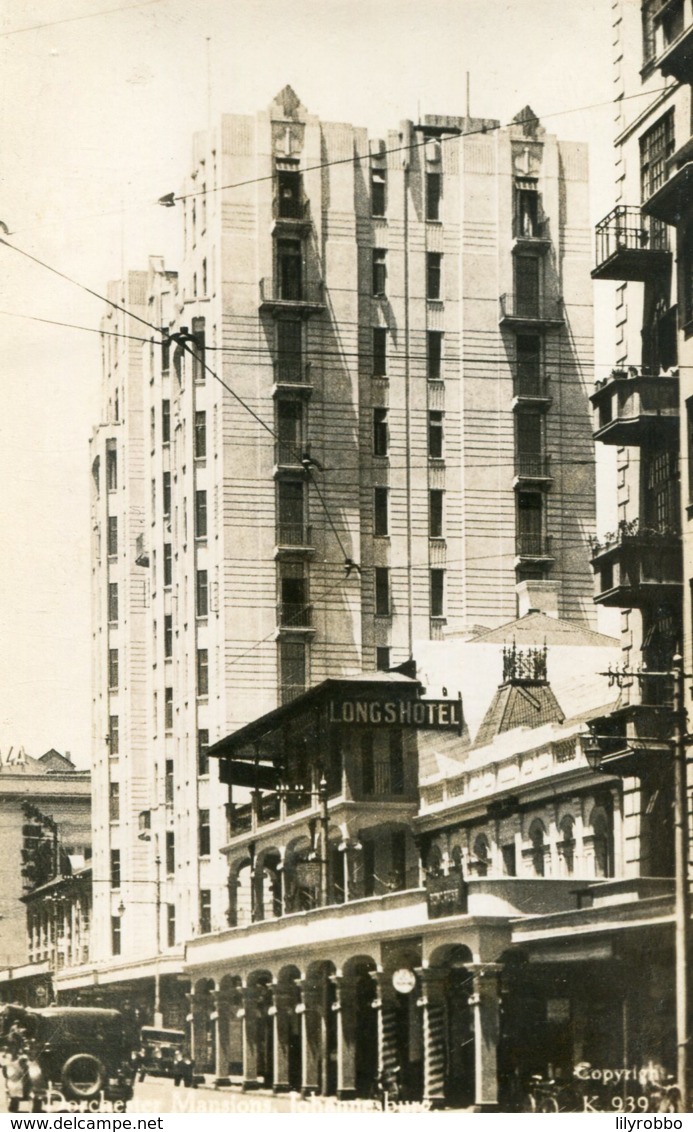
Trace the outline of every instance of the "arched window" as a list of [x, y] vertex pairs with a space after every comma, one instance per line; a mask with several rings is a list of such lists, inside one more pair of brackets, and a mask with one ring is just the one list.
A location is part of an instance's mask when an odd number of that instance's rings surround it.
[[433, 876], [439, 876], [442, 872], [442, 853], [440, 847], [433, 843], [428, 849], [425, 866], [427, 874]]
[[535, 820], [530, 827], [529, 834], [529, 838], [531, 846], [530, 857], [533, 871], [535, 876], [545, 876], [546, 835], [543, 823], [539, 820]]
[[594, 809], [591, 818], [591, 822], [594, 869], [594, 875], [598, 878], [608, 877], [612, 875], [612, 865], [611, 842], [608, 818], [605, 812], [601, 809]]
[[485, 877], [488, 873], [490, 865], [490, 849], [488, 839], [485, 834], [481, 834], [475, 838], [473, 846], [473, 856], [471, 864], [474, 874], [480, 877]]
[[560, 852], [562, 864], [563, 872], [565, 876], [572, 876], [574, 871], [575, 850], [574, 821], [573, 816], [567, 815], [562, 820], [559, 827], [561, 835], [558, 848]]

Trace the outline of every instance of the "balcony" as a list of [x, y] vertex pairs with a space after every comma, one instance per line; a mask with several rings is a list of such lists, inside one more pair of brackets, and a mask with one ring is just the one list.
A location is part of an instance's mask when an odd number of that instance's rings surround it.
[[518, 532], [516, 536], [516, 565], [522, 564], [526, 562], [541, 563], [551, 562], [554, 558], [552, 551], [551, 537], [546, 535], [532, 532]]
[[272, 234], [295, 235], [304, 236], [310, 229], [311, 225], [310, 202], [304, 198], [300, 199], [275, 195], [272, 207], [272, 225], [271, 230]]
[[293, 280], [291, 286], [284, 286], [268, 277], [260, 279], [260, 311], [277, 316], [283, 313], [297, 314], [304, 318], [323, 313], [325, 309], [323, 282], [303, 283], [299, 280]]
[[693, 79], [693, 21], [686, 22], [685, 8], [689, 6], [689, 0], [664, 0], [655, 15], [656, 52], [656, 65], [664, 76], [670, 76], [683, 83], [691, 83]]
[[304, 457], [303, 448], [300, 439], [293, 441], [286, 441], [280, 440], [275, 442], [275, 450], [274, 455], [275, 471], [286, 470], [294, 473], [304, 470], [302, 460]]
[[528, 454], [518, 453], [515, 458], [515, 469], [514, 486], [521, 488], [531, 482], [546, 486], [552, 481], [549, 458], [539, 454]]
[[[601, 756], [600, 770], [620, 776], [641, 776], [657, 769], [659, 765], [668, 763], [671, 756], [671, 738], [673, 726], [672, 706], [670, 702], [657, 704], [641, 703], [631, 704], [615, 710], [606, 716], [590, 720], [590, 726], [597, 733]], [[653, 678], [652, 683], [662, 685], [665, 681]], [[643, 694], [647, 695], [647, 689], [643, 687]]]
[[288, 550], [300, 550], [313, 551], [313, 539], [312, 526], [304, 523], [284, 522], [280, 521], [277, 526], [276, 537], [276, 545], [277, 551]]
[[543, 219], [532, 219], [525, 216], [516, 218], [513, 225], [513, 249], [524, 250], [533, 249], [542, 253], [549, 249], [551, 243], [551, 239], [549, 234], [548, 221]]
[[282, 386], [290, 386], [293, 391], [312, 393], [312, 387], [309, 383], [311, 379], [311, 363], [302, 361], [301, 356], [297, 355], [273, 362], [275, 392], [279, 392]]
[[593, 542], [591, 562], [597, 578], [597, 592], [594, 601], [604, 606], [641, 608], [651, 605], [665, 604], [678, 599], [682, 591], [683, 564], [681, 535], [671, 529], [641, 528], [637, 519], [629, 523], [621, 522], [616, 530]]
[[689, 212], [693, 187], [693, 138], [689, 138], [669, 159], [666, 166], [667, 179], [647, 199], [642, 206], [642, 211], [664, 223], [673, 226], [679, 225]]
[[519, 296], [508, 292], [500, 296], [500, 304], [499, 325], [515, 330], [560, 329], [564, 323], [563, 305], [561, 299], [540, 298], [536, 296]]
[[531, 404], [539, 408], [548, 408], [552, 401], [548, 387], [548, 377], [539, 368], [523, 369], [519, 366], [513, 377], [513, 409]]
[[666, 226], [651, 216], [643, 214], [639, 207], [617, 206], [596, 227], [596, 265], [591, 274], [593, 279], [603, 279], [623, 281], [646, 281], [652, 274], [667, 271], [671, 262], [671, 257]]
[[313, 606], [304, 603], [290, 602], [278, 602], [277, 607], [277, 623], [280, 629], [287, 630], [313, 630], [312, 622]]
[[597, 384], [597, 388], [590, 398], [595, 410], [595, 424], [594, 439], [610, 445], [638, 447], [655, 440], [664, 433], [675, 439], [679, 421], [679, 378], [675, 375], [658, 376], [643, 374], [632, 368], [627, 371], [614, 370], [608, 379]]

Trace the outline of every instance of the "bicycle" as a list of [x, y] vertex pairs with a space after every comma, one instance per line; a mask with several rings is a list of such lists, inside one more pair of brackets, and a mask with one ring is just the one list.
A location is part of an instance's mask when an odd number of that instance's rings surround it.
[[540, 1075], [533, 1075], [530, 1079], [527, 1092], [523, 1098], [521, 1111], [531, 1113], [545, 1113], [578, 1112], [582, 1111], [582, 1095], [575, 1085], [569, 1082], [563, 1082], [554, 1078], [545, 1078]]

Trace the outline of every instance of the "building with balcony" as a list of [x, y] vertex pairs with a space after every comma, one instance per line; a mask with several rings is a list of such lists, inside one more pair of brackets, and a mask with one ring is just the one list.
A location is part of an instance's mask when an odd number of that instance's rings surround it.
[[[55, 880], [56, 876], [83, 866], [91, 853], [91, 795], [90, 772], [76, 768], [69, 757], [52, 749], [36, 759], [19, 749], [7, 753], [0, 764], [0, 806], [3, 852], [0, 870], [0, 1001], [47, 1002], [52, 995], [52, 982], [57, 966], [56, 951], [38, 953], [28, 926], [26, 895], [37, 887]], [[39, 999], [33, 997], [40, 986]]]
[[[586, 721], [619, 719], [618, 703], [596, 704], [609, 687], [594, 677], [595, 658], [612, 663], [615, 641], [595, 635], [575, 640], [576, 627], [557, 621], [550, 645], [526, 645], [542, 633], [541, 615], [529, 615], [468, 646], [480, 652], [475, 670], [468, 667], [463, 698], [436, 699], [413, 677], [390, 672], [327, 681], [216, 743], [210, 751], [228, 788], [228, 923], [188, 944], [185, 966], [191, 980], [191, 1034], [199, 1067], [218, 1082], [351, 1098], [370, 1095], [376, 1072], [399, 1073], [403, 1099], [487, 1110], [516, 1111], [531, 1074], [570, 1076], [576, 1064], [673, 1065], [670, 1020], [675, 988], [665, 966], [670, 957], [673, 886], [659, 835], [667, 800], [654, 797], [641, 815], [619, 767], [594, 769]], [[581, 710], [566, 712], [548, 679], [555, 666], [569, 698], [582, 688]], [[473, 740], [463, 706], [475, 691], [482, 710]], [[637, 1074], [625, 1089], [634, 1104], [645, 1094]], [[590, 1102], [614, 1111], [608, 1087]]]
[[[183, 944], [228, 925], [229, 891], [221, 848], [228, 843], [229, 820], [209, 746], [323, 682], [368, 670], [393, 670], [415, 657], [418, 643], [505, 624], [518, 614], [518, 587], [548, 585], [557, 614], [587, 628], [594, 623], [588, 537], [594, 533], [594, 482], [587, 387], [592, 351], [586, 146], [549, 135], [528, 107], [505, 129], [495, 120], [429, 115], [372, 139], [362, 127], [320, 121], [288, 86], [256, 116], [229, 115], [195, 140], [191, 170], [175, 203], [185, 248], [176, 273], [155, 257], [110, 292], [117, 304], [159, 329], [144, 346], [116, 336], [143, 328], [112, 308], [104, 321], [103, 421], [94, 434], [94, 870], [112, 877], [112, 853], [120, 853], [118, 882], [95, 887], [93, 969], [60, 973], [65, 992], [87, 994], [121, 982], [152, 1012], [157, 970], [163, 999], [181, 974]], [[253, 832], [257, 822], [292, 802], [237, 800], [231, 821]], [[174, 1017], [186, 1011], [180, 981]]]

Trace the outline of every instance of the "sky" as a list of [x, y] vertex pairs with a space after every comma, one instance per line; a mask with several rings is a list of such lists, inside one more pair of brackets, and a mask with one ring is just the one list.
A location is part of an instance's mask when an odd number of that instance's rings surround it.
[[[14, 248], [0, 245], [0, 329], [3, 339], [0, 390], [0, 759], [11, 745], [36, 756], [51, 747], [70, 752], [77, 765], [88, 766], [90, 739], [90, 543], [88, 439], [99, 414], [100, 354], [98, 327], [103, 304], [78, 287], [26, 258], [25, 252], [99, 293], [126, 269], [145, 268], [149, 255], [161, 255], [175, 269], [179, 250], [180, 212], [155, 204], [162, 194], [178, 190], [190, 162], [193, 135], [222, 112], [255, 113], [289, 82], [309, 110], [324, 119], [351, 122], [377, 134], [419, 114], [465, 114], [468, 71], [471, 115], [509, 120], [527, 103], [558, 136], [590, 142], [593, 222], [607, 213], [613, 204], [612, 0], [253, 0], [8, 0], [0, 14], [0, 216]], [[596, 361], [602, 375], [610, 369], [610, 287], [598, 283]], [[603, 465], [601, 525], [610, 519], [609, 466]], [[34, 320], [77, 324], [83, 331]]]

